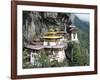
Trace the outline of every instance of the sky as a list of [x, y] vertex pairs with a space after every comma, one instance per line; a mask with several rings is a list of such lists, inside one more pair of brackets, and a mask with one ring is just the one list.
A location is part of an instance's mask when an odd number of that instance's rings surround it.
[[78, 18], [82, 20], [87, 21], [89, 22], [90, 16], [89, 14], [85, 14], [81, 13], [83, 14], [78, 13], [76, 14], [75, 14]]

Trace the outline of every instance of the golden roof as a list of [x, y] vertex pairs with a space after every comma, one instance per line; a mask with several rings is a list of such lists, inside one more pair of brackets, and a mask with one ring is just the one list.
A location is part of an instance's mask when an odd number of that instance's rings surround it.
[[59, 32], [54, 31], [54, 29], [49, 29], [48, 32], [45, 33], [45, 35], [54, 35], [58, 33]]
[[58, 36], [52, 35], [54, 36], [44, 36], [40, 38], [49, 39], [57, 39], [62, 38], [62, 36]]
[[45, 35], [54, 35], [58, 33], [59, 32], [46, 32]]
[[44, 34], [46, 35], [40, 38], [49, 39], [58, 39], [63, 37], [61, 36], [55, 35], [59, 32], [55, 31], [53, 30], [55, 29], [49, 29], [49, 31]]

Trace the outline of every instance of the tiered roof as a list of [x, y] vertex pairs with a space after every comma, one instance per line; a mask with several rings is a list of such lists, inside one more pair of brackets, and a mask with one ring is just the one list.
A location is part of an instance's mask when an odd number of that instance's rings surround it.
[[58, 32], [53, 30], [54, 29], [51, 29], [47, 32], [46, 33], [43, 37], [40, 38], [47, 39], [59, 39], [63, 37], [58, 35], [57, 36]]
[[26, 45], [25, 47], [30, 49], [37, 50], [43, 49], [45, 47], [42, 45]]

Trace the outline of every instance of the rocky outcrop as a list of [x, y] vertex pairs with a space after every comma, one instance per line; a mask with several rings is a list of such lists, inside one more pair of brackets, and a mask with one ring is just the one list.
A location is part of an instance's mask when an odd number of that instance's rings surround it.
[[48, 31], [48, 29], [52, 27], [53, 29], [58, 30], [58, 29], [62, 30], [66, 32], [68, 31], [67, 27], [71, 24], [70, 15], [69, 13], [59, 13], [53, 12], [55, 13], [49, 12], [37, 12], [23, 11], [23, 32], [24, 34], [23, 35], [24, 39], [23, 40], [30, 42], [31, 42], [36, 39], [43, 35], [44, 35], [44, 33]]

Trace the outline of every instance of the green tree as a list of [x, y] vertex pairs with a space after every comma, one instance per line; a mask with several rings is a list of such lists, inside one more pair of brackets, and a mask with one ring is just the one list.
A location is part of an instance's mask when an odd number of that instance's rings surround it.
[[49, 67], [50, 65], [50, 61], [48, 57], [44, 51], [41, 51], [38, 56], [36, 60], [36, 66], [41, 67]]
[[73, 59], [72, 64], [74, 66], [81, 66], [85, 64], [83, 62], [84, 60], [83, 54], [82, 54], [80, 45], [76, 43], [73, 43], [73, 50], [72, 48], [73, 52], [73, 57], [72, 55]]

